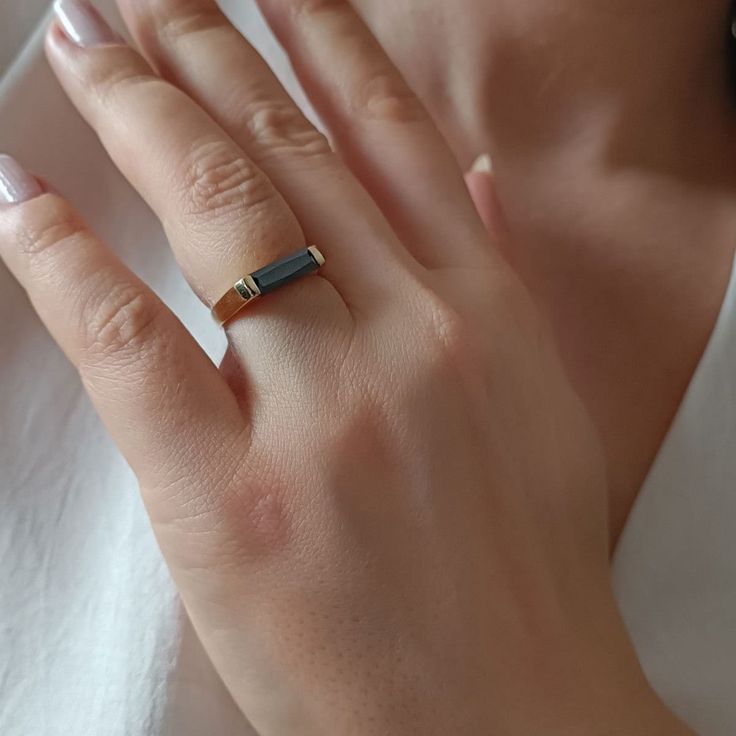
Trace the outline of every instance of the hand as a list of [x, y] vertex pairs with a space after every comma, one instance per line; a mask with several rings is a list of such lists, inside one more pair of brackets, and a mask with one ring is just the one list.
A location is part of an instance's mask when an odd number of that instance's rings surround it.
[[482, 151], [493, 155], [498, 192], [508, 230], [508, 255], [551, 323], [568, 373], [602, 437], [609, 480], [611, 540], [616, 541], [702, 356], [719, 313], [732, 268], [736, 238], [736, 215], [732, 70], [723, 40], [730, 31], [731, 0], [642, 1], [540, 0], [353, 0], [437, 121], [465, 167]]
[[553, 341], [531, 298], [489, 241], [453, 158], [426, 114], [347, 3], [263, 0], [261, 8], [289, 51], [300, 78], [335, 139], [341, 158], [299, 113], [270, 72], [211, 2], [125, 0], [121, 7], [144, 56], [122, 43], [86, 5], [63, 0], [61, 7], [67, 35], [55, 24], [48, 35], [48, 57], [62, 84], [125, 175], [159, 215], [191, 286], [208, 307], [245, 274], [310, 242], [318, 244], [329, 259], [321, 274], [263, 298], [228, 326], [229, 350], [218, 371], [171, 313], [85, 227], [69, 205], [5, 161], [5, 198], [16, 202], [0, 209], [1, 253], [53, 334], [78, 369], [89, 394], [137, 475], [156, 534], [199, 635], [237, 702], [262, 736], [326, 734], [674, 734], [684, 730], [649, 691], [616, 611], [608, 580], [605, 470], [594, 431], [561, 366]]

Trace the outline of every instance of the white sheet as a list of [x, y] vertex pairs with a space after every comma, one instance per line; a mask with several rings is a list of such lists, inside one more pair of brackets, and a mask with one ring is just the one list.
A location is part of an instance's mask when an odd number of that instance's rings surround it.
[[[187, 624], [145, 518], [132, 475], [108, 439], [82, 391], [79, 380], [45, 332], [12, 277], [0, 266], [0, 683], [0, 733], [4, 736], [204, 736], [245, 736], [251, 732], [217, 678]], [[732, 368], [736, 360], [736, 298], [732, 290], [718, 330], [675, 427], [630, 521], [617, 556], [615, 574], [619, 599], [647, 670], [661, 693], [706, 736], [732, 735], [736, 716], [736, 558], [731, 540], [736, 509], [736, 466], [729, 448], [736, 437], [736, 383]], [[11, 66], [9, 61], [48, 2], [0, 0], [0, 147], [44, 175], [74, 201], [119, 254], [161, 294], [214, 357], [222, 351], [222, 339], [177, 272], [158, 224], [108, 161], [98, 143], [67, 102], [44, 63], [39, 31]], [[233, 0], [223, 5], [285, 74], [285, 63], [250, 4]], [[113, 0], [102, 0], [100, 7], [114, 19]]]
[[714, 333], [675, 422], [640, 495], [618, 547], [614, 567], [615, 590], [628, 627], [648, 676], [662, 696], [704, 736], [733, 736], [736, 732], [736, 278], [734, 274]]

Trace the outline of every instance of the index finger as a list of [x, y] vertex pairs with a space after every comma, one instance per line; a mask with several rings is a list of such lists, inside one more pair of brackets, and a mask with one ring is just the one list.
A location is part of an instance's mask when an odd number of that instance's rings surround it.
[[[47, 192], [11, 158], [0, 155], [0, 215], [0, 256], [26, 291], [41, 319], [80, 373], [83, 382], [100, 415], [142, 483], [149, 490], [166, 487], [183, 475], [201, 473], [201, 461], [191, 451], [192, 435], [207, 439], [212, 448], [232, 448], [236, 439], [245, 436], [247, 425], [235, 396], [219, 372], [185, 328], [146, 285], [124, 266], [89, 230], [80, 216], [63, 198]], [[157, 510], [173, 518], [181, 514], [181, 507], [165, 509], [158, 505]]]

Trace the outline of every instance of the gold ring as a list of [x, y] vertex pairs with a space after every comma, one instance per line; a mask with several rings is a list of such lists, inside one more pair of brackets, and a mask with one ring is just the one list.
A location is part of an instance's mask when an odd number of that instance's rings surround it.
[[213, 318], [222, 326], [234, 318], [244, 307], [257, 298], [274, 291], [295, 280], [316, 272], [325, 264], [325, 258], [316, 246], [310, 247], [278, 260], [244, 277], [225, 293], [212, 309]]

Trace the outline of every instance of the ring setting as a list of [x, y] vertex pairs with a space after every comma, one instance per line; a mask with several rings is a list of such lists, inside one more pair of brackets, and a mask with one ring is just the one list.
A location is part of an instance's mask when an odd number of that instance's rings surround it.
[[298, 279], [317, 272], [325, 263], [325, 258], [316, 246], [311, 246], [278, 260], [246, 276], [236, 283], [215, 305], [212, 310], [213, 317], [220, 326], [224, 326], [253, 301], [282, 287]]

